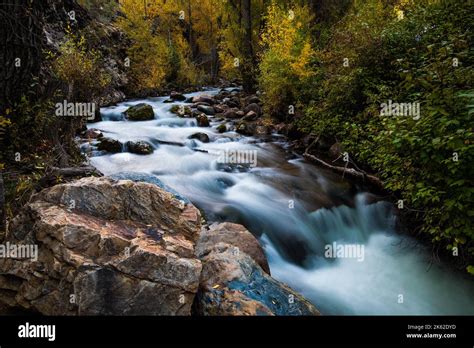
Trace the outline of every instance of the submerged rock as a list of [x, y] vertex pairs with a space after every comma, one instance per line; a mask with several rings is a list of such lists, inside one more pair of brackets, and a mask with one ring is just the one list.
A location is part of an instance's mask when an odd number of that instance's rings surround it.
[[155, 117], [154, 112], [152, 106], [144, 103], [141, 103], [131, 107], [124, 113], [127, 119], [131, 121], [142, 121], [153, 120]]
[[190, 107], [188, 106], [178, 105], [174, 105], [170, 108], [170, 112], [171, 112], [181, 117], [188, 117], [192, 116], [192, 111]]
[[209, 143], [210, 141], [209, 136], [207, 134], [203, 133], [195, 133], [188, 137], [188, 139], [195, 139], [200, 141], [204, 143]]
[[227, 132], [227, 126], [224, 124], [222, 124], [220, 125], [215, 129], [220, 133], [224, 133]]
[[126, 143], [126, 146], [129, 152], [132, 153], [142, 155], [148, 155], [153, 153], [154, 151], [152, 145], [144, 141], [140, 141], [134, 142], [130, 141]]
[[196, 118], [198, 125], [198, 127], [209, 127], [210, 125], [208, 117], [204, 114], [201, 114], [196, 117]]
[[200, 232], [200, 213], [195, 207], [178, 200], [171, 194], [152, 184], [127, 181], [118, 181], [108, 178], [85, 178], [72, 183], [55, 186], [38, 193], [14, 220], [4, 243], [34, 245], [38, 247], [37, 259], [0, 258], [0, 301], [8, 306], [32, 311], [46, 315], [189, 315], [201, 272], [201, 261], [196, 258], [194, 248]]
[[98, 150], [113, 153], [118, 153], [122, 152], [122, 143], [119, 141], [114, 139], [108, 138], [101, 138], [100, 142], [98, 145]]

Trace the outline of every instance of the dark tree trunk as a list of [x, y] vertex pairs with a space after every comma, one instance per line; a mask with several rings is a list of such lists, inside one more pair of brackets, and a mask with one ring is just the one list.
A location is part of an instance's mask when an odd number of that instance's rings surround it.
[[210, 53], [211, 57], [210, 56], [211, 64], [211, 83], [215, 83], [217, 79], [219, 70], [219, 58], [217, 44], [215, 38], [214, 29], [213, 24], [211, 19], [210, 26], [210, 28], [212, 40], [211, 51]]
[[2, 242], [4, 238], [6, 231], [6, 223], [5, 204], [4, 185], [3, 176], [3, 175], [0, 171], [0, 242]]
[[255, 80], [254, 67], [256, 63], [255, 58], [253, 46], [252, 19], [252, 11], [251, 0], [243, 0], [242, 5], [242, 14], [244, 29], [244, 33], [242, 45], [243, 55], [243, 62], [241, 62], [241, 71], [244, 91], [250, 93], [254, 92], [255, 88], [256, 81]]
[[41, 65], [43, 38], [42, 40], [42, 1], [8, 0], [2, 0], [0, 3], [0, 64], [2, 68], [0, 70], [0, 111], [2, 111], [16, 102], [29, 90], [33, 80], [33, 77], [38, 76]]
[[198, 54], [198, 50], [197, 47], [194, 33], [193, 29], [192, 12], [192, 7], [191, 0], [188, 0], [188, 12], [189, 22], [188, 26], [189, 36], [189, 44], [191, 48], [191, 52], [193, 61], [195, 61], [196, 58]]

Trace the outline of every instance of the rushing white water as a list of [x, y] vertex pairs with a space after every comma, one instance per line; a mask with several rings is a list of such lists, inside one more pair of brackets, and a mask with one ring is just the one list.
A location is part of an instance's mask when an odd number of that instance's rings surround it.
[[[429, 252], [411, 238], [397, 234], [394, 229], [395, 218], [389, 203], [366, 204], [367, 194], [356, 192], [338, 176], [320, 169], [287, 153], [282, 138], [275, 136], [269, 141], [241, 136], [233, 132], [219, 134], [215, 129], [219, 122], [211, 122], [211, 128], [198, 128], [194, 119], [181, 119], [169, 112], [171, 105], [162, 102], [167, 98], [151, 98], [146, 100], [132, 101], [101, 110], [104, 121], [89, 126], [102, 130], [106, 136], [125, 142], [143, 140], [152, 143], [156, 150], [152, 155], [142, 156], [128, 153], [112, 154], [94, 153], [91, 162], [106, 175], [128, 172], [142, 173], [156, 176], [165, 184], [188, 198], [205, 212], [209, 221], [230, 221], [242, 223], [260, 239], [266, 251], [273, 277], [286, 283], [309, 299], [325, 314], [474, 314], [474, 283], [464, 275], [439, 264], [430, 265]], [[253, 169], [219, 164], [214, 153], [220, 150], [255, 150], [258, 154], [258, 166]], [[333, 243], [363, 245], [363, 258], [325, 258], [325, 247]], [[128, 122], [120, 116], [127, 108], [143, 101], [153, 106], [156, 120], [141, 122]], [[207, 144], [187, 138], [197, 132], [206, 133], [212, 141]], [[181, 143], [186, 146], [163, 145], [163, 141]], [[214, 94], [217, 90], [211, 90], [205, 94]]]

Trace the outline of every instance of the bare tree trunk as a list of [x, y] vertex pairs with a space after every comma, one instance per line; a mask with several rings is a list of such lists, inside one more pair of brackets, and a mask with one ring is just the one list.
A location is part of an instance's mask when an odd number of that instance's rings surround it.
[[0, 171], [0, 242], [2, 242], [5, 236], [6, 230], [6, 223], [5, 204], [4, 185], [3, 176], [3, 175]]
[[188, 26], [189, 36], [189, 43], [191, 48], [192, 58], [194, 62], [197, 55], [197, 50], [196, 43], [194, 37], [193, 27], [192, 16], [192, 9], [191, 0], [188, 0], [188, 14], [189, 22]]
[[252, 7], [251, 0], [243, 0], [242, 7], [242, 13], [244, 28], [244, 33], [242, 45], [244, 60], [241, 65], [241, 71], [244, 91], [249, 93], [254, 92], [256, 83], [254, 73], [254, 69], [255, 59], [253, 46], [252, 19]]
[[0, 3], [0, 32], [0, 64], [2, 68], [0, 70], [0, 112], [10, 106], [21, 98], [25, 91], [30, 89], [30, 85], [33, 77], [38, 75], [41, 66], [42, 50], [42, 43], [41, 2], [37, 1], [27, 2], [23, 0], [2, 0]]
[[210, 55], [211, 53], [211, 79], [212, 83], [215, 83], [217, 79], [219, 70], [219, 57], [218, 52], [217, 45], [214, 32], [214, 27], [211, 19], [210, 24], [210, 29], [212, 41], [211, 50]]

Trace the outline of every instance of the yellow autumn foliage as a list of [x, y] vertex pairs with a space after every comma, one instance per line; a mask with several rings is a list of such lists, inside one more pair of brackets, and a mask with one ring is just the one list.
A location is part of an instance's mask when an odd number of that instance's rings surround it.
[[107, 86], [110, 81], [110, 77], [102, 68], [100, 63], [101, 59], [99, 52], [93, 49], [89, 49], [84, 36], [72, 33], [71, 28], [67, 27], [65, 40], [60, 46], [59, 51], [59, 55], [49, 54], [49, 56], [52, 60], [52, 70], [58, 78], [68, 85], [67, 97], [77, 100], [88, 100], [100, 94], [101, 90]]
[[129, 65], [132, 84], [140, 88], [149, 89], [158, 88], [164, 85], [165, 81], [166, 73], [168, 69], [168, 47], [165, 40], [162, 36], [153, 34], [152, 25], [154, 23], [145, 16], [144, 2], [141, 0], [126, 0], [121, 2], [121, 10], [125, 16], [118, 19], [117, 23], [120, 28], [125, 31], [133, 43], [128, 50]]
[[259, 83], [264, 96], [265, 109], [268, 114], [275, 115], [287, 111], [290, 105], [294, 105], [294, 99], [304, 86], [309, 77], [314, 74], [311, 65], [315, 55], [310, 36], [310, 26], [312, 18], [310, 10], [305, 6], [294, 5], [286, 8], [274, 1], [269, 5], [266, 20], [267, 26], [261, 36], [261, 40], [264, 50], [261, 56]]

